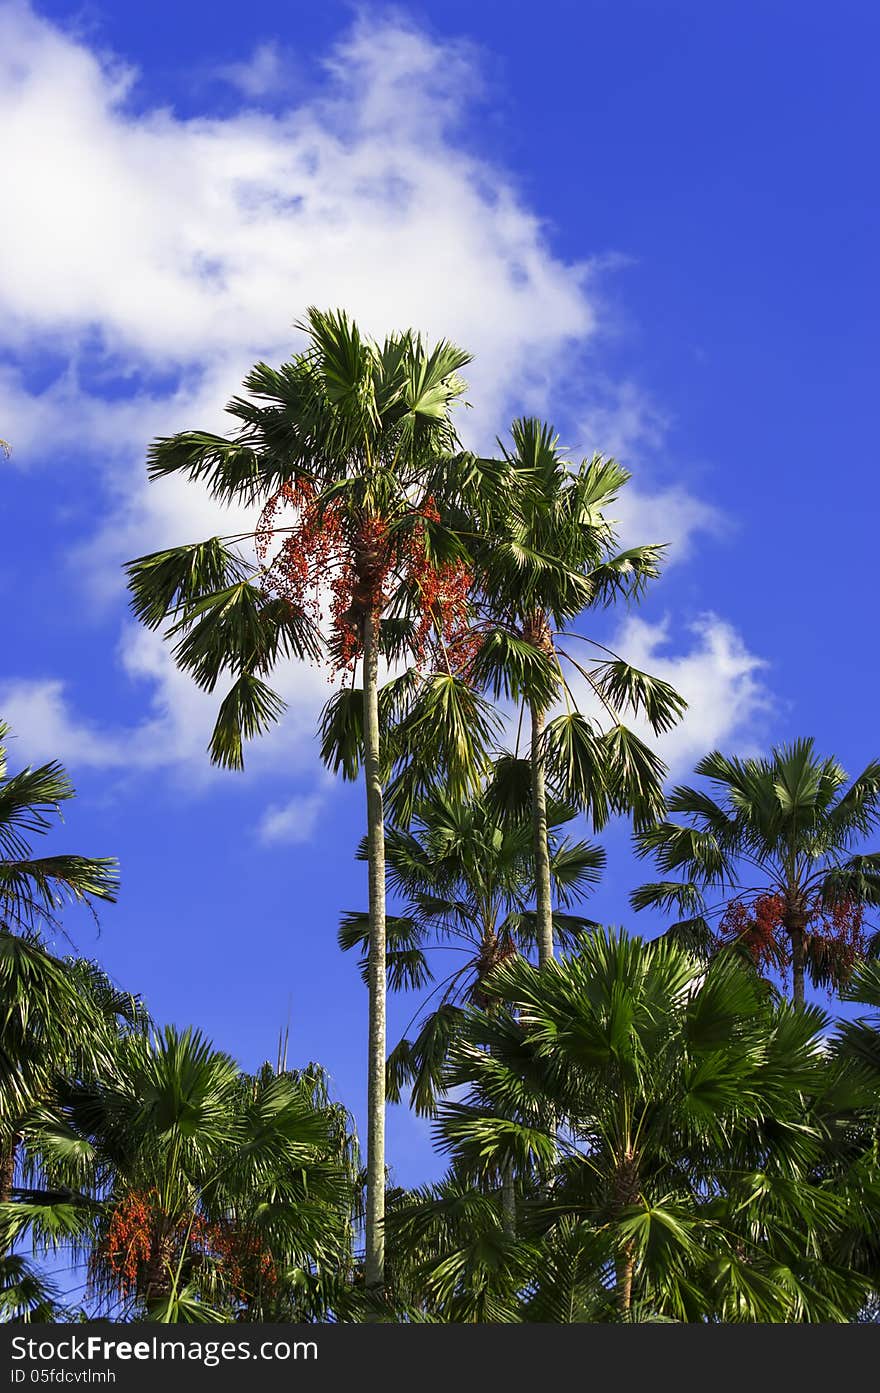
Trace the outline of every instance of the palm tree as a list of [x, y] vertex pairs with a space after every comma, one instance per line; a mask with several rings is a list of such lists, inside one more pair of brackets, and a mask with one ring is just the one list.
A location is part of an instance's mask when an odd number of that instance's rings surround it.
[[[614, 530], [604, 514], [630, 476], [613, 460], [597, 456], [573, 470], [565, 461], [552, 427], [532, 418], [512, 423], [513, 450], [503, 457], [522, 487], [496, 495], [491, 544], [477, 547], [476, 626], [482, 638], [471, 668], [474, 680], [527, 706], [530, 720], [529, 757], [521, 758], [518, 750], [497, 764], [493, 797], [499, 809], [519, 813], [528, 806], [533, 828], [539, 957], [542, 964], [552, 961], [554, 952], [552, 893], [547, 819], [548, 797], [584, 810], [598, 830], [613, 812], [632, 813], [637, 826], [655, 818], [662, 807], [662, 763], [623, 721], [622, 709], [643, 715], [656, 734], [667, 729], [681, 716], [686, 704], [669, 685], [632, 667], [623, 657], [572, 627], [583, 611], [638, 597], [648, 580], [658, 575], [662, 547], [650, 544], [617, 552]], [[571, 678], [583, 679], [589, 699], [599, 702], [609, 725], [580, 713]], [[551, 707], [562, 698], [566, 711], [547, 723]], [[590, 657], [572, 651], [574, 643], [586, 643]]]
[[[460, 454], [450, 412], [464, 386], [458, 374], [470, 355], [443, 340], [430, 349], [412, 332], [391, 335], [381, 344], [368, 340], [344, 314], [309, 311], [304, 325], [309, 341], [304, 351], [276, 370], [258, 363], [228, 408], [238, 426], [232, 439], [192, 430], [153, 444], [149, 469], [152, 478], [178, 473], [203, 484], [222, 502], [258, 507], [251, 531], [143, 556], [127, 567], [135, 612], [150, 628], [169, 623], [176, 661], [209, 691], [228, 672], [234, 680], [220, 708], [210, 750], [214, 762], [241, 768], [243, 740], [261, 733], [280, 717], [284, 703], [264, 680], [280, 660], [329, 654], [336, 669], [351, 672], [360, 661], [363, 677], [354, 714], [354, 682], [331, 706], [331, 717], [359, 725], [355, 770], [362, 768], [366, 788], [370, 931], [366, 1266], [368, 1287], [381, 1287], [383, 1264], [385, 1013], [385, 885], [383, 777], [386, 755], [380, 744], [379, 658], [422, 654], [431, 637], [451, 636], [463, 622], [469, 581], [463, 542], [447, 521], [453, 503], [470, 519], [498, 468]], [[474, 741], [486, 733], [486, 719], [476, 695], [448, 666], [420, 686], [420, 707], [408, 724], [408, 739], [436, 744], [447, 730], [445, 768], [452, 784], [470, 781]], [[247, 542], [254, 551], [248, 558], [239, 549]]]
[[[840, 994], [849, 1003], [868, 1009], [869, 1013], [838, 1021], [833, 1044], [834, 1053], [848, 1069], [857, 1071], [867, 1081], [869, 1097], [867, 1106], [852, 1108], [848, 1125], [840, 1138], [838, 1163], [831, 1175], [847, 1180], [853, 1175], [861, 1177], [866, 1190], [866, 1200], [871, 1203], [871, 1186], [877, 1183], [878, 1136], [880, 1127], [880, 974], [880, 962], [875, 959], [858, 964]], [[841, 1236], [835, 1256], [841, 1256], [864, 1274], [870, 1284], [870, 1291], [857, 1319], [874, 1323], [880, 1320], [880, 1226], [876, 1222], [868, 1226], [855, 1225]]]
[[[826, 1165], [857, 1098], [869, 1097], [864, 1081], [839, 1069], [821, 1046], [829, 1024], [822, 1011], [770, 1005], [757, 980], [729, 953], [707, 966], [670, 939], [646, 942], [603, 930], [584, 937], [578, 953], [539, 971], [519, 957], [499, 966], [487, 988], [508, 1011], [471, 1010], [448, 1082], [469, 1094], [442, 1105], [437, 1133], [460, 1170], [473, 1176], [512, 1162], [524, 1176], [553, 1162], [558, 1145], [563, 1149], [550, 1195], [536, 1201], [522, 1235], [539, 1253], [519, 1294], [525, 1319], [846, 1320], [864, 1297], [865, 1281], [833, 1244], [851, 1226], [869, 1232], [879, 1194], [859, 1184], [842, 1185]], [[435, 1261], [436, 1275], [455, 1273], [457, 1256], [446, 1248]], [[560, 1139], [543, 1125], [548, 1100], [561, 1126]]]
[[[440, 953], [454, 953], [460, 960], [437, 984], [417, 1011], [439, 998], [422, 1017], [415, 1040], [402, 1039], [388, 1057], [388, 1097], [397, 1102], [405, 1085], [412, 1085], [411, 1101], [417, 1113], [432, 1114], [448, 1057], [466, 1003], [485, 1001], [485, 984], [494, 967], [516, 953], [530, 954], [536, 947], [536, 914], [530, 907], [534, 897], [534, 865], [530, 822], [500, 821], [482, 791], [466, 800], [453, 799], [445, 789], [434, 787], [418, 803], [409, 829], [391, 828], [385, 841], [389, 888], [403, 901], [402, 913], [388, 917], [388, 961], [390, 990], [419, 991], [435, 980], [428, 957]], [[576, 816], [572, 810], [553, 803], [548, 812], [551, 878], [558, 902], [568, 911], [599, 879], [605, 862], [605, 851], [591, 843], [562, 836], [559, 831]], [[362, 973], [368, 966], [368, 915], [349, 911], [342, 920], [338, 939], [343, 950], [360, 949]], [[556, 933], [569, 945], [590, 922], [572, 912], [556, 914]]]
[[[847, 788], [848, 775], [833, 757], [819, 758], [812, 739], [774, 748], [769, 758], [739, 759], [714, 751], [698, 763], [695, 773], [711, 782], [712, 792], [686, 786], [676, 787], [668, 801], [669, 813], [682, 815], [682, 821], [665, 820], [636, 834], [637, 854], [653, 857], [662, 874], [682, 877], [643, 885], [631, 897], [634, 908], [657, 907], [676, 910], [683, 916], [669, 931], [708, 951], [718, 938], [738, 941], [759, 965], [792, 969], [794, 1003], [802, 1007], [806, 972], [817, 986], [840, 987], [870, 944], [865, 933], [865, 910], [880, 903], [880, 853], [856, 851], [880, 822], [880, 762], [871, 762]], [[713, 934], [709, 920], [722, 915], [719, 935]]]
[[250, 1077], [196, 1031], [167, 1028], [161, 1035], [131, 1034], [121, 1039], [113, 1066], [95, 1081], [71, 1080], [63, 1092], [60, 1112], [36, 1139], [45, 1187], [41, 1194], [27, 1192], [4, 1212], [8, 1229], [16, 1238], [30, 1233], [37, 1245], [64, 1241], [74, 1254], [87, 1254], [97, 1309], [127, 1318], [145, 1314], [160, 1321], [253, 1320], [303, 1318], [303, 1287], [309, 1291], [311, 1311], [326, 1273], [337, 1279], [353, 1266], [353, 1217], [359, 1177], [357, 1150], [349, 1116], [329, 1099], [325, 1074], [316, 1066], [278, 1073], [268, 1066]]
[[452, 1170], [441, 1182], [408, 1190], [390, 1191], [388, 1209], [389, 1275], [389, 1313], [391, 1320], [507, 1324], [522, 1320], [522, 1292], [530, 1286], [541, 1255], [540, 1245], [512, 1229], [506, 1218], [503, 1196], [496, 1187], [475, 1184], [472, 1177]]
[[[0, 929], [0, 1115], [3, 1146], [0, 1179], [0, 1308], [10, 1320], [75, 1319], [54, 1283], [39, 1273], [15, 1246], [27, 1235], [36, 1250], [72, 1243], [74, 1251], [90, 1214], [82, 1188], [92, 1177], [92, 1159], [75, 1140], [71, 1146], [60, 1102], [69, 1078], [95, 1079], [115, 1057], [120, 1033], [143, 1028], [146, 1018], [139, 1000], [117, 989], [97, 965], [87, 960], [55, 957], [32, 929], [16, 934]], [[46, 1174], [45, 1152], [60, 1140], [66, 1156], [64, 1177]]]
[[[218, 1287], [236, 1320], [326, 1320], [340, 1298], [360, 1275], [355, 1255], [355, 1225], [359, 1218], [360, 1172], [358, 1145], [350, 1113], [330, 1096], [327, 1074], [314, 1062], [301, 1070], [264, 1066], [256, 1075], [240, 1075], [237, 1108], [243, 1131], [243, 1142], [202, 1196], [206, 1225], [204, 1246], [213, 1252]], [[211, 1285], [201, 1280], [210, 1296]]]

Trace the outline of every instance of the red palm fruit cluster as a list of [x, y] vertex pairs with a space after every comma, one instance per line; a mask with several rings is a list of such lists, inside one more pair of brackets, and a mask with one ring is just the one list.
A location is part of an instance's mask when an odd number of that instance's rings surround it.
[[[824, 906], [816, 900], [807, 908], [805, 916], [805, 947], [815, 975], [830, 985], [840, 985], [850, 975], [856, 962], [865, 953], [864, 905], [846, 898], [831, 906]], [[720, 937], [723, 942], [740, 942], [757, 965], [785, 972], [791, 960], [790, 942], [785, 927], [786, 902], [783, 895], [768, 892], [757, 896], [750, 904], [736, 899], [729, 903], [720, 924]]]
[[127, 1296], [136, 1291], [145, 1272], [159, 1257], [162, 1263], [178, 1255], [184, 1243], [193, 1253], [204, 1247], [208, 1227], [202, 1216], [185, 1214], [173, 1221], [164, 1210], [157, 1190], [153, 1188], [143, 1191], [129, 1190], [113, 1209], [107, 1234], [99, 1250], [98, 1256], [116, 1276], [120, 1290]]
[[124, 1295], [130, 1295], [136, 1289], [139, 1275], [150, 1259], [155, 1236], [158, 1196], [155, 1190], [145, 1192], [129, 1191], [113, 1209], [107, 1234], [98, 1253], [113, 1272]]
[[817, 906], [812, 916], [807, 936], [807, 947], [816, 971], [828, 984], [840, 985], [849, 978], [857, 961], [866, 951], [864, 916], [864, 906], [857, 901], [846, 899], [831, 906]]
[[[266, 504], [259, 519], [255, 536], [257, 554], [264, 567], [274, 539], [281, 535], [280, 545], [267, 567], [264, 582], [267, 588], [297, 608], [309, 612], [316, 621], [319, 616], [319, 585], [336, 566], [343, 547], [343, 532], [337, 510], [331, 505], [318, 511], [314, 486], [304, 481], [295, 485], [283, 485]], [[294, 521], [283, 526], [276, 520], [282, 508], [293, 509]]]
[[[475, 648], [467, 623], [468, 597], [473, 578], [461, 561], [435, 564], [429, 559], [425, 523], [441, 519], [435, 501], [431, 496], [392, 529], [383, 518], [366, 516], [349, 526], [340, 507], [332, 501], [321, 505], [311, 484], [284, 485], [265, 505], [256, 530], [256, 550], [264, 568], [264, 587], [318, 620], [322, 587], [329, 588], [336, 670], [351, 669], [361, 650], [364, 618], [382, 615], [395, 585], [402, 584], [419, 596], [419, 619], [414, 642], [419, 661], [424, 660], [431, 633], [445, 646], [448, 661], [461, 669], [472, 659]], [[282, 509], [291, 509], [293, 520], [287, 525], [278, 520]], [[280, 537], [280, 544], [267, 564], [272, 543]]]
[[473, 581], [472, 574], [464, 563], [459, 560], [435, 568], [425, 565], [417, 577], [420, 599], [419, 622], [415, 638], [415, 646], [418, 659], [423, 661], [428, 649], [430, 635], [435, 635], [441, 657], [453, 672], [466, 671], [473, 659], [479, 646], [479, 636], [472, 628], [469, 621], [469, 596]]
[[778, 895], [767, 893], [759, 896], [750, 904], [737, 899], [729, 902], [719, 927], [720, 939], [726, 943], [738, 942], [749, 954], [756, 966], [784, 970], [787, 962], [787, 944], [779, 932], [784, 911], [784, 899]]
[[224, 1276], [233, 1292], [241, 1299], [246, 1299], [260, 1290], [270, 1296], [276, 1288], [278, 1280], [277, 1267], [270, 1253], [257, 1235], [246, 1232], [231, 1222], [211, 1224], [205, 1231], [203, 1239], [204, 1245], [218, 1260]]

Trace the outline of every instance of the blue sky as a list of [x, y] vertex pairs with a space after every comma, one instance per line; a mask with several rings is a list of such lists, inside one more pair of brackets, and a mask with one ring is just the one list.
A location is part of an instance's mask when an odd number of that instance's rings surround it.
[[[292, 1057], [321, 1059], [357, 1115], [363, 1111], [366, 1001], [355, 966], [336, 950], [338, 912], [365, 903], [364, 869], [352, 859], [362, 824], [360, 793], [321, 776], [313, 736], [316, 711], [330, 690], [324, 673], [293, 668], [281, 678], [290, 711], [278, 734], [252, 750], [244, 776], [210, 770], [205, 751], [214, 708], [128, 618], [120, 564], [134, 554], [230, 528], [194, 489], [146, 485], [143, 456], [152, 436], [188, 426], [223, 427], [222, 406], [255, 358], [279, 361], [297, 347], [293, 323], [309, 303], [347, 306], [372, 333], [412, 323], [474, 351], [466, 439], [484, 448], [523, 410], [551, 418], [575, 457], [597, 448], [619, 456], [635, 476], [618, 511], [625, 538], [670, 541], [668, 572], [638, 612], [601, 621], [636, 660], [676, 682], [692, 704], [686, 723], [661, 747], [679, 779], [709, 747], [748, 752], [806, 733], [855, 773], [876, 753], [875, 525], [878, 196], [875, 169], [877, 9], [863, 3], [546, 0], [542, 6], [456, 0], [399, 7], [154, 0], [151, 5], [0, 4], [0, 110], [4, 135], [4, 211], [0, 236], [0, 432], [14, 447], [3, 473], [4, 546], [0, 582], [6, 636], [0, 673], [0, 711], [17, 732], [12, 765], [56, 756], [68, 763], [80, 795], [54, 845], [121, 858], [123, 889], [97, 940], [87, 917], [70, 919], [72, 937], [165, 1020], [197, 1023], [250, 1067], [271, 1054], [289, 1016]], [[632, 923], [625, 896], [636, 877], [621, 827], [608, 834], [609, 872], [591, 907], [596, 917]], [[421, 1122], [392, 1109], [388, 1157], [405, 1183], [434, 1171]]]

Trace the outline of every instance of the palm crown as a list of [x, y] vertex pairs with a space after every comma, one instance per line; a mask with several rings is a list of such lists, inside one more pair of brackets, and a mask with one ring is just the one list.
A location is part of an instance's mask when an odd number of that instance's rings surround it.
[[668, 799], [669, 813], [682, 815], [682, 821], [666, 820], [636, 834], [637, 853], [654, 858], [661, 872], [679, 877], [643, 885], [631, 895], [634, 908], [655, 906], [682, 914], [670, 931], [705, 949], [715, 940], [709, 920], [721, 915], [721, 937], [737, 939], [756, 961], [792, 968], [795, 1001], [803, 1003], [805, 970], [817, 985], [839, 986], [870, 943], [863, 912], [880, 903], [880, 853], [856, 850], [880, 822], [880, 764], [872, 761], [847, 788], [848, 775], [834, 757], [820, 758], [811, 739], [776, 748], [769, 758], [737, 759], [713, 751], [698, 764], [695, 772], [709, 781], [713, 791], [678, 786]]
[[[531, 811], [536, 870], [539, 949], [543, 962], [554, 956], [546, 818], [547, 796], [587, 812], [594, 828], [601, 828], [613, 812], [632, 813], [638, 826], [654, 819], [662, 808], [663, 763], [625, 723], [622, 712], [643, 715], [655, 732], [667, 730], [681, 715], [686, 704], [669, 685], [633, 667], [624, 658], [572, 628], [583, 611], [636, 597], [658, 572], [663, 547], [652, 545], [617, 551], [614, 529], [605, 514], [630, 476], [615, 461], [597, 456], [572, 470], [565, 461], [552, 427], [530, 418], [512, 424], [512, 448], [503, 458], [523, 485], [496, 498], [492, 541], [476, 549], [475, 607], [481, 640], [471, 670], [477, 681], [528, 706], [531, 730], [530, 758], [521, 758], [518, 750], [497, 764], [493, 798], [499, 811], [518, 817]], [[584, 680], [589, 700], [598, 701], [607, 721], [585, 716], [579, 708], [571, 676]], [[550, 708], [562, 698], [566, 712], [547, 722]], [[586, 644], [591, 657], [571, 651], [577, 642]]]

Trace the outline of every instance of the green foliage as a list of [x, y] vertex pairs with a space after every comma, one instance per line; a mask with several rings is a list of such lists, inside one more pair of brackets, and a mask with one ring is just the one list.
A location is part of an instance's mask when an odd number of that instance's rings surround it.
[[633, 907], [678, 911], [697, 930], [706, 949], [710, 948], [709, 920], [725, 910], [731, 900], [749, 903], [761, 892], [778, 895], [785, 906], [784, 934], [806, 931], [804, 949], [805, 968], [816, 986], [841, 989], [852, 967], [851, 954], [809, 932], [810, 919], [837, 906], [860, 906], [862, 911], [880, 905], [880, 853], [857, 850], [860, 842], [875, 831], [880, 821], [880, 765], [873, 761], [847, 788], [847, 775], [836, 759], [818, 757], [812, 740], [800, 740], [775, 748], [769, 757], [741, 759], [713, 751], [697, 764], [696, 773], [708, 781], [712, 791], [684, 785], [675, 788], [667, 800], [670, 817], [638, 828], [635, 843], [638, 856], [652, 858], [663, 876], [681, 876], [642, 885], [630, 896]]
[[[493, 784], [464, 801], [431, 786], [415, 807], [412, 823], [407, 829], [393, 828], [385, 835], [388, 888], [404, 901], [404, 914], [386, 918], [388, 985], [391, 991], [421, 991], [435, 981], [432, 966], [440, 953], [453, 963], [423, 1003], [415, 1037], [402, 1039], [389, 1055], [387, 1075], [388, 1097], [397, 1102], [408, 1086], [415, 1111], [430, 1114], [435, 1108], [447, 1058], [462, 1016], [461, 1003], [481, 1000], [494, 967], [512, 953], [531, 953], [536, 943], [535, 913], [528, 908], [534, 895], [531, 829], [527, 820], [499, 818], [489, 797]], [[573, 817], [571, 809], [555, 804], [550, 813], [551, 874], [558, 904], [568, 908], [578, 903], [599, 880], [605, 863], [604, 851], [592, 843], [561, 837], [560, 831]], [[367, 980], [369, 927], [367, 914], [350, 912], [343, 916], [338, 939], [343, 950], [360, 949], [362, 974]], [[571, 943], [588, 922], [578, 915], [561, 912], [553, 916], [561, 939]], [[367, 856], [364, 843], [358, 855]]]
[[[864, 1164], [876, 1123], [876, 1087], [869, 1074], [847, 1062], [849, 1030], [822, 1049], [829, 1023], [822, 1013], [771, 1005], [754, 977], [729, 956], [706, 967], [669, 939], [647, 943], [603, 930], [584, 938], [575, 956], [537, 971], [521, 958], [508, 961], [492, 974], [486, 1008], [467, 1010], [446, 1080], [457, 1096], [440, 1106], [436, 1134], [453, 1159], [453, 1184], [416, 1195], [392, 1216], [405, 1265], [437, 1317], [452, 1320], [477, 1291], [509, 1320], [843, 1321], [855, 1318], [875, 1275], [872, 1214], [880, 1196], [877, 1173]], [[516, 1175], [516, 1241], [513, 1247], [528, 1260], [517, 1272], [492, 1258], [505, 1236], [500, 1177]], [[463, 1222], [459, 1191], [467, 1176], [466, 1194], [476, 1192], [469, 1226]]]
[[0, 924], [11, 930], [34, 930], [42, 922], [57, 926], [59, 912], [67, 903], [78, 902], [93, 908], [93, 901], [114, 902], [118, 888], [118, 864], [113, 858], [89, 858], [69, 853], [40, 858], [32, 856], [32, 839], [50, 832], [55, 818], [60, 820], [62, 805], [76, 795], [66, 772], [59, 763], [53, 762], [9, 776], [6, 747], [9, 727], [0, 720]]

